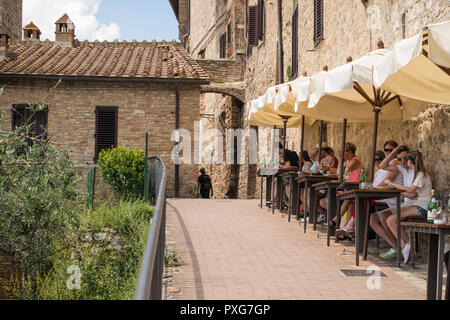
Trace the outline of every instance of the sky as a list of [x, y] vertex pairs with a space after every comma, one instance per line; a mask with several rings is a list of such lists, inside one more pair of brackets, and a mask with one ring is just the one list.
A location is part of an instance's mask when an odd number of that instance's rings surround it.
[[134, 40], [141, 41], [145, 40], [150, 41], [154, 39], [158, 41], [165, 40], [178, 40], [178, 23], [168, 0], [23, 0], [23, 23], [25, 27], [31, 20], [42, 31], [41, 40], [49, 39], [53, 41], [55, 37], [55, 22], [66, 12], [75, 25], [75, 33], [78, 40], [82, 41], [87, 40], [112, 41], [116, 39], [130, 41]]

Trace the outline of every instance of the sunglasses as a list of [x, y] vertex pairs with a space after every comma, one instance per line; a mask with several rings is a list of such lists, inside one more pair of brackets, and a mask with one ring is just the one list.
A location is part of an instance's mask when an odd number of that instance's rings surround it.
[[407, 160], [410, 158], [407, 156], [403, 156], [405, 157], [398, 157], [397, 160], [400, 161]]
[[380, 158], [376, 158], [373, 160], [378, 161], [382, 161], [384, 159]]
[[385, 147], [384, 152], [389, 153], [393, 151], [393, 149], [386, 149]]

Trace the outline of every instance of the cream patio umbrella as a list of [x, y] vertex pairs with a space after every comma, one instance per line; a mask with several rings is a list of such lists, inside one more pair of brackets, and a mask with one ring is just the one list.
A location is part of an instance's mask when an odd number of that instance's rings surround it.
[[[374, 128], [370, 174], [370, 178], [373, 179], [374, 165], [373, 161], [375, 152], [378, 126], [378, 120], [404, 120], [409, 119], [428, 107], [429, 102], [450, 104], [450, 78], [443, 69], [436, 65], [423, 54], [422, 41], [423, 33], [397, 43], [392, 51], [380, 49], [370, 53], [361, 58], [334, 69], [328, 72], [317, 90], [311, 94], [308, 106], [309, 109], [315, 109], [317, 113], [335, 117], [344, 117], [364, 121], [374, 120]], [[439, 57], [446, 57], [444, 49]], [[375, 79], [377, 79], [378, 89], [375, 83]]]

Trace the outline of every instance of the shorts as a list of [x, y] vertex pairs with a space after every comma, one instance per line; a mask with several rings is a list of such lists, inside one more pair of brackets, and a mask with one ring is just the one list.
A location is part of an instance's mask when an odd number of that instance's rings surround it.
[[413, 207], [418, 210], [418, 211], [423, 217], [427, 217], [428, 211], [419, 206], [415, 205], [412, 205], [412, 207]]

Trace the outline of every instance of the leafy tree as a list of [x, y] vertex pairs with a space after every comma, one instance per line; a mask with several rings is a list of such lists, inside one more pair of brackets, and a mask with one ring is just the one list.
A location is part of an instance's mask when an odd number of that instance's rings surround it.
[[[38, 136], [33, 136], [33, 118], [36, 112], [43, 111], [46, 107], [44, 101], [28, 105], [29, 115], [22, 126], [15, 128], [11, 131], [0, 131], [0, 252], [10, 256], [26, 283], [34, 283], [35, 279], [51, 267], [51, 256], [69, 245], [71, 226], [79, 222], [73, 208], [73, 202], [76, 197], [76, 187], [78, 179], [68, 152], [56, 144], [44, 129], [42, 134]], [[5, 116], [0, 114], [0, 123], [5, 120]], [[0, 95], [4, 92], [2, 88]]]

